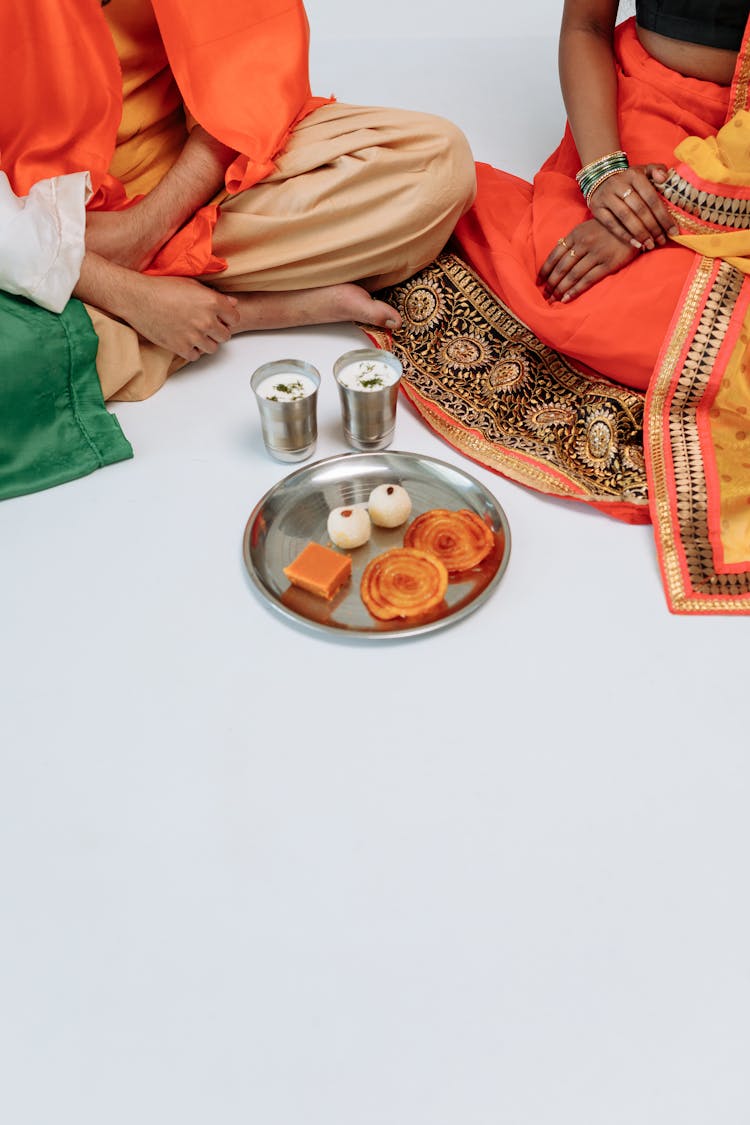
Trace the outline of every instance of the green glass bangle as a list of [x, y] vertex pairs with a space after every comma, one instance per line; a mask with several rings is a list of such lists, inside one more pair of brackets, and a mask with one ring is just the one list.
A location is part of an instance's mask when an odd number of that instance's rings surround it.
[[585, 198], [589, 196], [596, 186], [603, 181], [602, 177], [611, 175], [619, 171], [626, 170], [629, 166], [627, 155], [623, 150], [611, 153], [592, 162], [580, 169], [576, 176], [576, 180]]
[[616, 172], [626, 170], [629, 165], [613, 161], [611, 162], [603, 162], [590, 172], [578, 179], [579, 186], [583, 194], [586, 195], [593, 185], [601, 176], [612, 172]]
[[613, 176], [626, 169], [616, 168], [608, 171], [599, 177], [588, 189], [585, 193], [585, 198], [587, 206], [590, 208], [590, 201], [593, 194], [601, 184]]

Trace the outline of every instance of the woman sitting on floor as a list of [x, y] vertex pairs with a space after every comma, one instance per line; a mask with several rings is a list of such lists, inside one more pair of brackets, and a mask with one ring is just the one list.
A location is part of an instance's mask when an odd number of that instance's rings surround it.
[[393, 297], [405, 321], [393, 345], [406, 354], [405, 389], [427, 421], [446, 439], [476, 460], [543, 492], [583, 500], [632, 523], [652, 519], [670, 608], [678, 612], [750, 612], [750, 281], [750, 150], [748, 1], [637, 0], [636, 17], [616, 26], [617, 0], [565, 0], [560, 41], [560, 73], [569, 122], [561, 144], [530, 183], [480, 163], [476, 203], [456, 228], [458, 252], [492, 291], [487, 293], [459, 258], [447, 254]]
[[535, 176], [533, 185], [483, 164], [478, 166], [479, 188], [475, 207], [459, 225], [458, 236], [464, 255], [495, 292], [549, 345], [622, 384], [646, 390], [696, 254], [665, 237], [678, 231], [654, 185], [662, 186], [678, 145], [688, 137], [713, 137], [727, 120], [735, 63], [750, 9], [748, 0], [733, 3], [638, 0], [635, 17], [616, 27], [617, 0], [565, 0], [559, 51], [561, 85], [569, 122], [561, 145]]

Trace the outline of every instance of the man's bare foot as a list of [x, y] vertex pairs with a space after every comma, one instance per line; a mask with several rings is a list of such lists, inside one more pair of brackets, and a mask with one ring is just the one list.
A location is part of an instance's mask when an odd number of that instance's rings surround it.
[[238, 302], [239, 322], [231, 328], [234, 333], [245, 331], [354, 321], [378, 326], [393, 330], [400, 326], [401, 318], [393, 308], [381, 301], [375, 299], [360, 285], [348, 283], [333, 286], [283, 292], [233, 293]]

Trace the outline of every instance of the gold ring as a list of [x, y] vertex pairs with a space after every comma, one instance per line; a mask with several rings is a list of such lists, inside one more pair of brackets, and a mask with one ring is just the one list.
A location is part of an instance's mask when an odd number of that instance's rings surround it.
[[558, 240], [558, 245], [566, 249], [568, 245], [566, 239], [563, 237]]
[[576, 256], [576, 252], [574, 248], [569, 251], [569, 256], [573, 258], [577, 257]]
[[621, 200], [626, 200], [629, 195], [632, 194], [633, 189], [632, 188], [628, 188], [621, 196]]

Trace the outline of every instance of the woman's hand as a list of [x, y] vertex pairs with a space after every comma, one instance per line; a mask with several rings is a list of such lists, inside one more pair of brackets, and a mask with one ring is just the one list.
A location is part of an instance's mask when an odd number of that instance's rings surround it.
[[623, 243], [630, 244], [636, 249], [650, 250], [666, 243], [666, 234], [677, 234], [678, 230], [654, 184], [664, 183], [668, 174], [664, 164], [649, 164], [644, 166], [633, 166], [611, 176], [595, 189], [589, 200], [589, 207], [594, 218]]
[[583, 293], [604, 277], [616, 272], [640, 255], [634, 246], [619, 239], [596, 220], [588, 220], [576, 227], [555, 245], [540, 269], [537, 282], [545, 287], [545, 294], [550, 301], [568, 302]]

